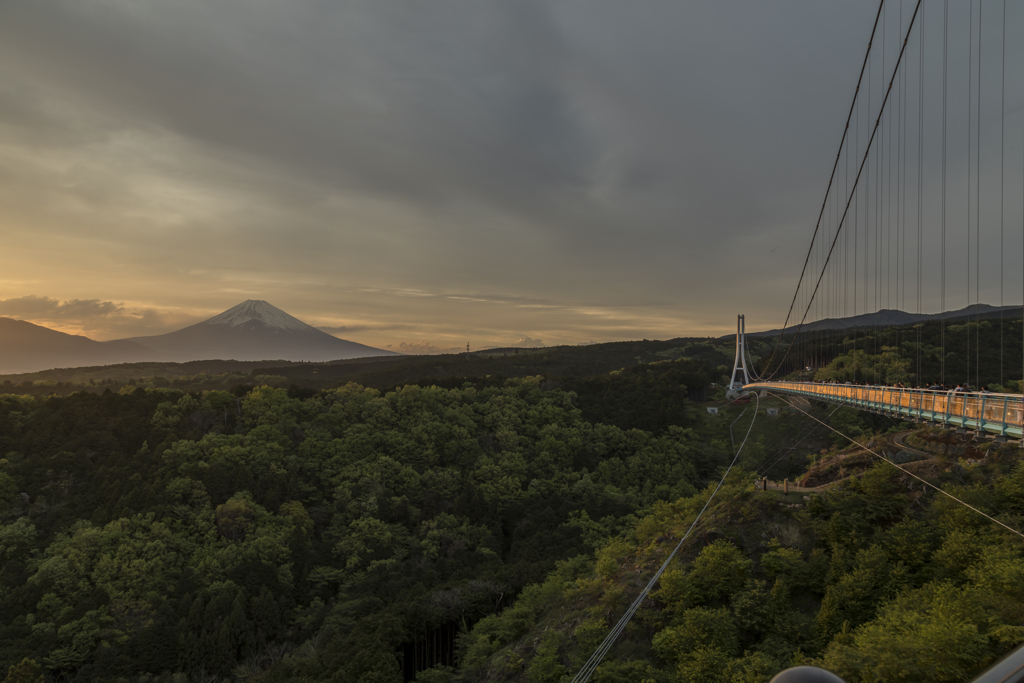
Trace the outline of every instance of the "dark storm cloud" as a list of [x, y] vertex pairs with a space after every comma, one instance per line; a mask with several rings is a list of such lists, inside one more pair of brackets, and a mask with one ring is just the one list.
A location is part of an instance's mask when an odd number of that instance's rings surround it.
[[[661, 306], [663, 321], [688, 307], [687, 320], [729, 319], [738, 304], [778, 308], [791, 287], [817, 212], [875, 7], [810, 1], [760, 2], [442, 1], [427, 3], [205, 0], [9, 0], [0, 7], [0, 132], [13, 143], [0, 157], [0, 197], [11, 217], [30, 214], [57, 242], [75, 240], [113, 271], [135, 262], [162, 283], [181, 283], [195, 302], [211, 290], [257, 296], [270, 284], [287, 299], [326, 304], [341, 291], [376, 293], [413, 321], [415, 292], [450, 305], [430, 311], [458, 317], [459, 301], [479, 303], [482, 291], [499, 303], [549, 302], [552, 311], [580, 311], [592, 321], [599, 307]], [[517, 321], [507, 337], [561, 339], [549, 326], [530, 330]], [[339, 334], [372, 328], [370, 314], [327, 325]], [[452, 327], [471, 329], [472, 320], [453, 320]]]
[[[491, 198], [507, 195], [522, 198], [584, 184], [583, 171], [594, 155], [572, 117], [559, 80], [564, 54], [547, 12], [527, 2], [498, 5], [478, 16], [466, 4], [440, 12], [428, 4], [386, 8], [374, 3], [299, 2], [258, 7], [246, 2], [152, 4], [15, 2], [5, 10], [5, 43], [36, 69], [73, 87], [77, 82], [95, 106], [106, 104], [128, 124], [160, 125], [223, 150], [267, 159], [328, 188], [360, 189], [422, 200], [444, 201], [473, 190]], [[31, 112], [21, 111], [10, 119], [27, 126]]]

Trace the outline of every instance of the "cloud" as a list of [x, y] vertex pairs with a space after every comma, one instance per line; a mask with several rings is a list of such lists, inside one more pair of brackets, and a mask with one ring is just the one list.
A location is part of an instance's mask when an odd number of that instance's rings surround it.
[[106, 318], [122, 314], [125, 310], [123, 305], [109, 301], [75, 299], [63, 301], [43, 296], [28, 295], [0, 301], [0, 315], [25, 319], [34, 319], [80, 321], [89, 319]]
[[0, 300], [0, 316], [16, 318], [68, 333], [84, 335], [99, 340], [154, 334], [170, 331], [198, 321], [196, 314], [139, 306], [130, 306], [122, 302], [105, 301], [98, 299], [78, 299], [62, 300], [45, 296], [28, 295]]
[[317, 326], [317, 329], [332, 335], [340, 335], [360, 332], [372, 329], [372, 327], [367, 325], [358, 325], [346, 326]]
[[9, 0], [0, 11], [0, 273], [22, 285], [5, 296], [64, 291], [72, 302], [124, 302], [122, 311], [31, 310], [100, 334], [156, 333], [238, 303], [238, 296], [287, 302], [326, 331], [373, 343], [422, 343], [438, 351], [458, 347], [457, 342], [541, 337], [551, 343], [696, 334], [730, 326], [735, 312], [760, 311], [768, 328], [780, 325], [810, 233], [874, 13], [868, 5], [799, 0], [645, 4], [643, 10], [614, 0], [400, 3], [384, 0], [252, 1]]
[[440, 347], [426, 341], [417, 341], [407, 342], [403, 341], [395, 345], [389, 344], [385, 347], [404, 354], [415, 355], [423, 355], [452, 354], [464, 352], [464, 347], [452, 346], [454, 347]]
[[543, 341], [536, 339], [532, 339], [527, 336], [524, 336], [509, 346], [513, 347], [524, 348], [532, 348], [543, 347], [544, 345]]
[[[759, 174], [759, 163], [779, 164], [775, 149], [743, 141], [737, 114], [785, 104], [788, 112], [797, 90], [831, 103], [819, 80], [792, 76], [775, 91], [753, 88], [805, 63], [802, 54], [758, 58], [781, 37], [764, 25], [783, 24], [776, 9], [742, 22], [729, 10], [670, 4], [626, 12], [615, 3], [500, 2], [402, 6], [387, 2], [302, 0], [281, 4], [229, 0], [138, 4], [107, 0], [6, 2], [0, 28], [0, 124], [15, 142], [0, 150], [0, 181], [8, 174], [19, 183], [0, 203], [34, 214], [52, 217], [33, 239], [90, 224], [73, 251], [98, 256], [180, 283], [185, 259], [203, 271], [250, 269], [271, 278], [303, 275], [311, 288], [333, 277], [412, 291], [435, 288], [441, 279], [462, 290], [484, 281], [517, 297], [557, 291], [562, 301], [591, 294], [612, 304], [628, 304], [706, 281], [708, 253], [721, 251], [739, 259], [728, 238], [763, 231], [767, 220], [778, 222], [780, 173]], [[808, 122], [833, 134], [838, 125], [820, 111], [799, 110], [770, 125], [774, 140], [792, 139]], [[832, 13], [807, 15], [806, 22], [834, 26]], [[712, 57], [722, 44], [716, 34], [732, 35], [724, 60]], [[804, 163], [787, 146], [783, 161], [804, 170]], [[745, 100], [752, 89], [761, 97], [754, 109]], [[716, 74], [686, 65], [714, 63]], [[817, 191], [817, 167], [804, 172]], [[720, 102], [730, 116], [700, 103]], [[849, 38], [860, 52], [862, 35]]]

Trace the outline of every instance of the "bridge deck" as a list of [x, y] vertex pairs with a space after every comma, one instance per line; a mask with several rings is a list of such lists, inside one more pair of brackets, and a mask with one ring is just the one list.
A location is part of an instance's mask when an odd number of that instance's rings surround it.
[[893, 387], [811, 383], [807, 382], [766, 382], [748, 384], [743, 388], [750, 390], [765, 390], [846, 405], [863, 410], [872, 410], [933, 423], [941, 426], [971, 429], [1001, 437], [1020, 438], [1024, 435], [1024, 396], [1013, 394], [1005, 394], [939, 391]]

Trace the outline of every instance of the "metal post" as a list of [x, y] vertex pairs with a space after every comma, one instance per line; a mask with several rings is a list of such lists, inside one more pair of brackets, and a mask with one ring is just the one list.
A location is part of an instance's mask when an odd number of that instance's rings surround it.
[[986, 422], [985, 418], [986, 396], [983, 392], [981, 395], [981, 408], [978, 423], [978, 427], [979, 434], [984, 435], [985, 433], [985, 426]]
[[1006, 441], [1007, 437], [1006, 433], [1006, 429], [1007, 421], [1006, 422], [1008, 403], [1008, 397], [1004, 396], [1003, 399], [1003, 411], [1001, 423], [1001, 428], [1000, 433], [997, 440]]

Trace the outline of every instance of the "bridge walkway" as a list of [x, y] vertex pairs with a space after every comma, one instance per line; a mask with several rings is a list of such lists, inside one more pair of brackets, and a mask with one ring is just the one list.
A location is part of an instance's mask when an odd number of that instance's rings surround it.
[[821, 400], [949, 428], [971, 430], [994, 436], [1001, 440], [1024, 438], [1024, 396], [1011, 394], [941, 391], [896, 387], [804, 382], [756, 382], [745, 385], [743, 389], [758, 391], [766, 390], [810, 400]]

